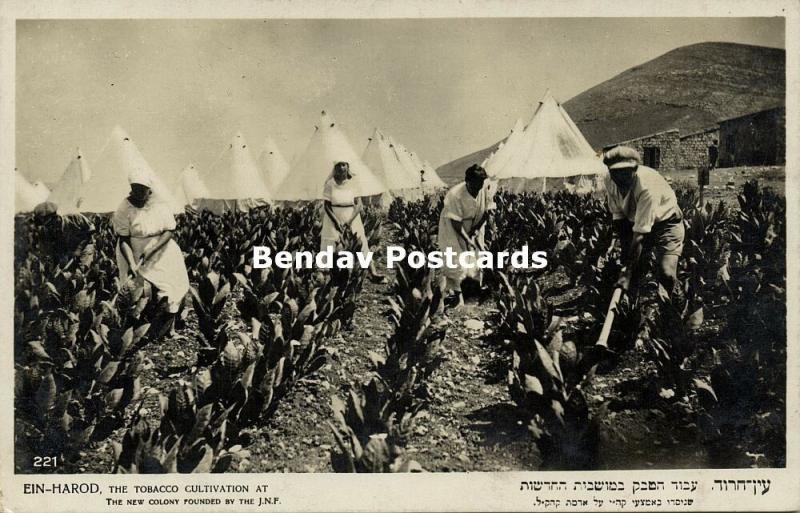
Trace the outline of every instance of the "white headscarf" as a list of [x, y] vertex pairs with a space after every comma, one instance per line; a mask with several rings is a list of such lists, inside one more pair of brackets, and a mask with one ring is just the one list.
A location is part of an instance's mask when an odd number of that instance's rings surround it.
[[336, 165], [340, 162], [344, 162], [348, 164], [348, 169], [349, 179], [352, 180], [356, 175], [352, 170], [350, 166], [349, 162], [343, 161], [337, 161], [332, 164], [331, 170], [329, 174], [326, 179], [326, 182], [333, 179], [335, 171]]
[[153, 178], [151, 173], [146, 169], [137, 166], [132, 169], [129, 174], [128, 178], [129, 184], [138, 184], [143, 185], [147, 187], [152, 188], [153, 182]]

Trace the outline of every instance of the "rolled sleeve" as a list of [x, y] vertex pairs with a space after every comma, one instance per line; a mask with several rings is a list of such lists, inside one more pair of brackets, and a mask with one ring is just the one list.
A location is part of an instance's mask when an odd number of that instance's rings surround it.
[[460, 202], [451, 194], [446, 195], [443, 207], [443, 215], [447, 218], [456, 221], [463, 221], [464, 216], [461, 207]]
[[645, 191], [644, 190], [637, 199], [636, 208], [636, 212], [633, 229], [634, 232], [644, 234], [650, 233], [655, 222], [655, 212], [652, 195]]
[[487, 212], [496, 209], [496, 204], [494, 200], [497, 190], [497, 182], [491, 179], [485, 187], [484, 191], [486, 202], [486, 207], [485, 209]]
[[112, 216], [111, 222], [115, 233], [121, 236], [130, 236], [130, 221], [128, 213], [127, 199], [117, 209]]

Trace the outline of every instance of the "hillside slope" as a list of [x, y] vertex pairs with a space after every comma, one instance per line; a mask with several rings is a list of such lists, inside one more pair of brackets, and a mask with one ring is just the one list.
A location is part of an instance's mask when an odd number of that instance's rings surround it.
[[[686, 133], [709, 126], [720, 120], [772, 107], [785, 102], [785, 50], [730, 43], [701, 43], [678, 48], [643, 64], [632, 68], [570, 99], [562, 105], [584, 134], [593, 147], [600, 148], [605, 145], [676, 127]], [[479, 163], [495, 149], [498, 143], [455, 160], [440, 167], [437, 171], [444, 181], [451, 183], [461, 179], [464, 169], [473, 163]]]

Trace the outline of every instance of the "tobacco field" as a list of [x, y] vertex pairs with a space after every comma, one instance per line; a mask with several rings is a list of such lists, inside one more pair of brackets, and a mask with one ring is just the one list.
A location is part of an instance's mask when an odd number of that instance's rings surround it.
[[[607, 349], [596, 344], [621, 266], [603, 199], [560, 191], [527, 195], [497, 194], [497, 209], [487, 228], [487, 249], [496, 252], [528, 247], [548, 251], [548, 268], [531, 272], [489, 271], [464, 290], [471, 294], [463, 310], [446, 310], [439, 277], [432, 270], [402, 267], [387, 271], [388, 284], [372, 283], [362, 269], [251, 269], [252, 246], [290, 251], [317, 249], [321, 218], [315, 207], [269, 208], [221, 216], [192, 213], [180, 214], [175, 237], [184, 254], [192, 286], [173, 333], [158, 341], [145, 336], [158, 308], [154, 292], [120, 283], [114, 256], [115, 238], [107, 216], [69, 217], [30, 215], [15, 218], [15, 469], [19, 473], [308, 472], [506, 471], [511, 470], [780, 467], [785, 465], [786, 342], [786, 201], [770, 188], [750, 180], [700, 206], [695, 189], [677, 188], [687, 234], [679, 271], [681, 293], [670, 297], [649, 278], [637, 298], [622, 295]], [[377, 257], [389, 243], [427, 252], [434, 250], [441, 198], [433, 196], [410, 204], [397, 199], [386, 213], [368, 208], [363, 221]], [[34, 468], [35, 457], [58, 457], [57, 468]], [[355, 251], [359, 241], [348, 235], [343, 245]]]

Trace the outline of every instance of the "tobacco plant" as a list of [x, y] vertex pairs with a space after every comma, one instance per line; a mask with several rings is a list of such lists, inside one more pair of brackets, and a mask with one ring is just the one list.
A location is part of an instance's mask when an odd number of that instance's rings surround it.
[[573, 342], [563, 340], [559, 318], [553, 315], [553, 308], [541, 295], [535, 282], [529, 280], [519, 289], [513, 286], [501, 272], [505, 288], [500, 300], [501, 318], [506, 330], [514, 329], [510, 334], [513, 345], [512, 363], [508, 375], [509, 393], [520, 409], [535, 440], [541, 456], [543, 468], [552, 469], [580, 469], [593, 468], [597, 463], [598, 424], [603, 410], [595, 417], [591, 417], [581, 386], [586, 383], [596, 362], [578, 353], [578, 349]]
[[[330, 279], [316, 291], [315, 301], [322, 305], [329, 303], [333, 305], [332, 311], [329, 315], [332, 322], [336, 322], [336, 331], [339, 327], [347, 328], [351, 325], [356, 308], [356, 302], [363, 285], [363, 281], [365, 277], [365, 270], [356, 264], [351, 268], [334, 266], [330, 271]], [[341, 235], [341, 245], [344, 250], [354, 254], [362, 249], [361, 240], [347, 227]]]
[[693, 373], [693, 367], [690, 359], [696, 349], [698, 339], [693, 335], [703, 323], [703, 308], [694, 301], [692, 290], [687, 282], [686, 300], [670, 294], [659, 284], [654, 315], [646, 320], [648, 335], [645, 339], [645, 349], [657, 368], [659, 379], [668, 387], [674, 388], [678, 397], [683, 397], [688, 390]]
[[709, 301], [719, 300], [720, 292], [730, 296], [730, 290], [726, 287], [729, 279], [729, 265], [731, 252], [729, 243], [732, 224], [729, 210], [723, 202], [719, 202], [715, 208], [710, 202], [703, 208], [696, 208], [688, 212], [684, 212], [686, 231], [683, 259], [686, 262], [690, 281], [693, 287]]
[[317, 316], [326, 314], [317, 311], [313, 302], [298, 312], [297, 306], [290, 303], [284, 306], [280, 322], [272, 323], [268, 316], [263, 323], [254, 320], [252, 335], [240, 334], [240, 346], [228, 341], [219, 357], [208, 370], [201, 370], [195, 383], [198, 403], [202, 405], [216, 404], [230, 412], [228, 419], [238, 429], [272, 417], [280, 402], [299, 380], [319, 370], [327, 361], [328, 351], [320, 342], [324, 321]]
[[125, 408], [138, 398], [140, 389], [139, 378], [143, 363], [143, 355], [135, 349], [150, 325], [142, 322], [139, 315], [147, 302], [146, 290], [122, 287], [113, 299], [102, 302], [100, 313], [92, 311], [91, 295], [87, 295], [85, 304], [74, 302], [68, 308], [59, 308], [47, 314], [39, 325], [39, 336], [25, 345], [28, 356], [15, 370], [15, 394], [19, 417], [28, 421], [30, 428], [25, 435], [30, 446], [60, 456], [69, 464], [75, 461], [79, 452], [92, 442], [104, 439], [113, 431], [124, 425]]
[[231, 290], [230, 282], [216, 273], [210, 272], [200, 280], [197, 288], [191, 287], [190, 291], [195, 311], [197, 315], [202, 344], [198, 349], [198, 365], [205, 366], [214, 361], [228, 342], [228, 337], [223, 320], [223, 312]]
[[234, 455], [225, 449], [227, 422], [227, 411], [216, 411], [213, 404], [200, 407], [196, 402], [192, 386], [184, 382], [180, 382], [168, 395], [159, 394], [161, 417], [160, 425], [155, 430], [142, 417], [138, 409], [120, 443], [113, 442], [115, 457], [114, 473], [195, 473], [224, 472], [231, 464]]
[[[732, 296], [727, 324], [720, 338], [724, 342], [712, 348], [712, 366], [708, 380], [702, 378], [694, 381], [702, 409], [698, 412], [698, 423], [713, 461], [720, 466], [765, 465], [781, 466], [785, 463], [786, 367], [786, 334], [785, 201], [748, 181], [739, 197], [740, 209], [731, 233], [733, 254], [726, 282]], [[758, 448], [752, 449], [731, 440], [754, 440]], [[747, 461], [748, 449], [751, 453], [762, 453], [761, 461]]]
[[[414, 284], [407, 281], [404, 270], [406, 266], [401, 266], [397, 271], [398, 294], [389, 300], [391, 307], [389, 317], [394, 329], [392, 336], [388, 338], [385, 347], [385, 356], [370, 351], [370, 358], [378, 375], [387, 386], [396, 392], [398, 405], [405, 409], [412, 409], [417, 398], [425, 398], [430, 396], [426, 381], [444, 361], [443, 345], [447, 329], [433, 325], [434, 316], [443, 311], [443, 291], [440, 285], [434, 283], [434, 273], [429, 270], [422, 283]], [[404, 410], [397, 410], [398, 415], [402, 416]]]
[[[123, 426], [126, 407], [138, 399], [140, 392], [139, 376], [143, 363], [143, 356], [139, 352], [126, 362], [112, 359], [104, 350], [103, 345], [99, 344], [93, 348], [83, 347], [70, 356], [75, 360], [68, 362], [71, 366], [59, 371], [44, 364], [40, 367], [41, 372], [24, 368], [22, 379], [39, 380], [31, 401], [20, 401], [18, 406], [35, 429], [30, 435], [29, 445], [42, 453], [58, 455], [68, 462], [75, 462], [79, 452], [91, 442], [105, 439], [116, 429]], [[42, 354], [43, 362], [50, 355]]]
[[330, 424], [338, 450], [331, 453], [331, 463], [335, 472], [354, 473], [378, 473], [423, 471], [418, 463], [407, 458], [404, 448], [422, 406], [422, 402], [417, 402], [414, 407], [398, 415], [397, 395], [375, 376], [366, 386], [356, 385], [351, 387], [346, 402], [335, 396], [330, 400], [336, 424]]

